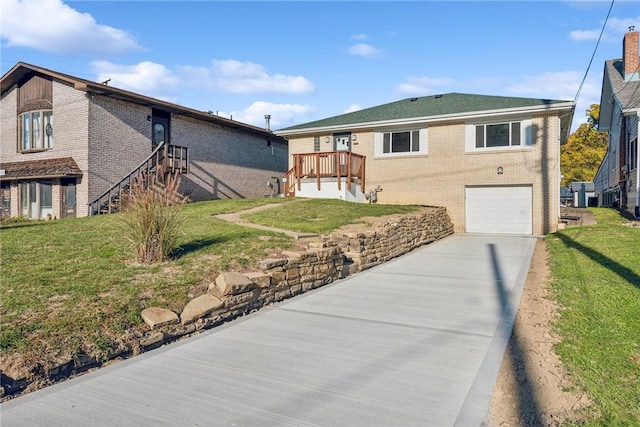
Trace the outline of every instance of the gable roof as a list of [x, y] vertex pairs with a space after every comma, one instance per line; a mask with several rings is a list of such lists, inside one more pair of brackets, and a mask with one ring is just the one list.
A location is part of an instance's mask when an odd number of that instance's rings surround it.
[[22, 62], [19, 62], [0, 79], [0, 93], [3, 95], [14, 86], [18, 84], [34, 73], [51, 77], [73, 85], [75, 89], [86, 92], [105, 96], [178, 114], [221, 125], [230, 128], [269, 138], [273, 142], [285, 142], [285, 140], [272, 132], [263, 128], [225, 118], [205, 112], [182, 106], [107, 85], [98, 83]]
[[406, 124], [419, 122], [470, 118], [495, 114], [544, 111], [559, 109], [572, 110], [575, 105], [571, 101], [496, 96], [453, 93], [439, 95], [409, 98], [349, 113], [285, 128], [275, 132], [280, 135], [287, 135], [313, 131], [347, 129], [385, 125]]
[[640, 80], [634, 80], [624, 82], [623, 59], [615, 59], [605, 61], [604, 73], [600, 104], [600, 116], [597, 128], [601, 131], [609, 130], [612, 122], [613, 108], [614, 103], [618, 105], [623, 114], [629, 112], [640, 111]]

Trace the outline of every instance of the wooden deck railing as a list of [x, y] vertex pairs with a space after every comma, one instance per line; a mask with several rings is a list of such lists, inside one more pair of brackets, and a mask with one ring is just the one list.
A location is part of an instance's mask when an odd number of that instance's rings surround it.
[[363, 193], [365, 188], [365, 156], [344, 151], [329, 152], [298, 153], [293, 155], [293, 166], [285, 175], [286, 180], [285, 191], [285, 196], [294, 196], [296, 189], [301, 190], [301, 183], [303, 179], [316, 178], [318, 191], [321, 189], [321, 182], [322, 178], [335, 178], [339, 189], [341, 189], [342, 182], [342, 178], [346, 178], [347, 189], [351, 189], [351, 185], [355, 180], [359, 180]]

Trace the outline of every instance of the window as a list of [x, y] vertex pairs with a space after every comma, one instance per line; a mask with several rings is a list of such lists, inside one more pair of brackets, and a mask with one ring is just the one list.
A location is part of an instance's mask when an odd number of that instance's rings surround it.
[[476, 124], [466, 124], [466, 143], [467, 151], [488, 150], [494, 149], [517, 148], [531, 145], [531, 120], [508, 121], [496, 123]]
[[637, 157], [638, 153], [637, 152], [638, 149], [637, 138], [636, 138], [631, 141], [630, 140], [629, 149], [629, 166], [630, 164], [629, 170], [633, 170], [637, 168]]
[[40, 111], [33, 111], [22, 113], [19, 117], [19, 152], [49, 149], [53, 147], [53, 115], [51, 110], [44, 110]]
[[476, 148], [487, 148], [500, 147], [519, 146], [521, 137], [521, 126], [520, 122], [513, 122], [507, 123], [481, 125], [476, 125]]
[[314, 152], [319, 152], [320, 150], [320, 137], [318, 136], [314, 136]]
[[426, 129], [418, 130], [395, 131], [381, 132], [376, 134], [376, 156], [390, 156], [413, 155], [426, 154], [427, 150]]
[[30, 182], [23, 182], [19, 184], [20, 208], [20, 214], [24, 217], [34, 219], [43, 219], [52, 214], [52, 183], [49, 181], [32, 181]]

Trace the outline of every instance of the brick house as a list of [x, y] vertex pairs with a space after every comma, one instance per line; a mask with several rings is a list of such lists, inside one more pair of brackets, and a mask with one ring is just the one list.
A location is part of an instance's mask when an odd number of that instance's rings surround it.
[[623, 58], [605, 61], [603, 82], [600, 103], [600, 115], [598, 125], [599, 130], [608, 132], [608, 145], [607, 152], [594, 179], [595, 191], [598, 197], [598, 206], [616, 207], [640, 217], [639, 207], [640, 199], [640, 176], [638, 144], [640, 129], [638, 125], [640, 114], [639, 32], [632, 27], [623, 40]]
[[125, 186], [138, 170], [152, 170], [162, 163], [167, 171], [183, 172], [181, 192], [193, 201], [230, 198], [261, 197], [274, 191], [265, 184], [273, 180], [273, 190], [287, 167], [287, 141], [265, 129], [227, 119], [211, 114], [24, 63], [18, 63], [0, 79], [0, 194], [3, 216], [22, 216], [35, 219], [84, 216], [97, 213], [111, 205], [121, 187]]
[[286, 176], [285, 194], [305, 197], [331, 197], [360, 202], [375, 201], [386, 204], [413, 204], [443, 206], [447, 208], [457, 232], [544, 234], [556, 231], [559, 217], [560, 183], [560, 146], [569, 135], [574, 108], [573, 101], [565, 101], [449, 93], [441, 95], [411, 98], [275, 131], [289, 140], [289, 171]]

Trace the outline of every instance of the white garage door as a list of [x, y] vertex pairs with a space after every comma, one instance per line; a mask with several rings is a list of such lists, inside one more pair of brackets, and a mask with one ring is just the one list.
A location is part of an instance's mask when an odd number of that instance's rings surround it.
[[532, 234], [532, 186], [487, 186], [485, 187], [465, 187], [465, 214], [466, 232], [473, 233], [496, 233], [519, 234]]

